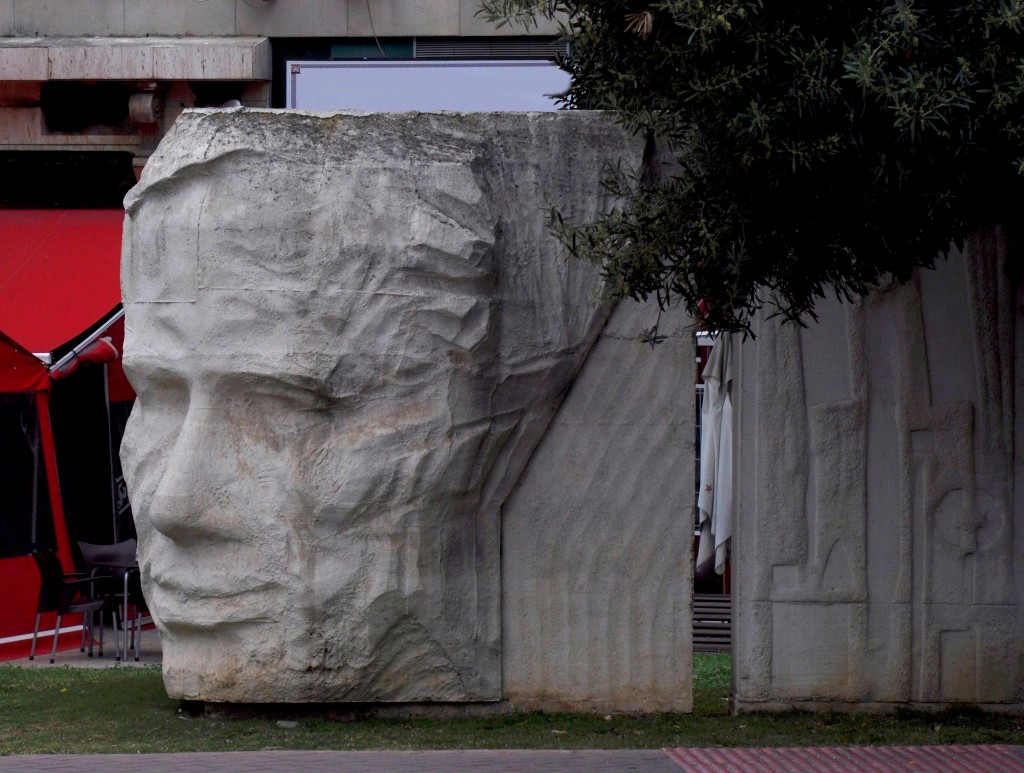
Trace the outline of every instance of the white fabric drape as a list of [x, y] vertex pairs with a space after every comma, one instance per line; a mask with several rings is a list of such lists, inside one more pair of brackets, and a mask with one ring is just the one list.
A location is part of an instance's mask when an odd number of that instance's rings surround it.
[[723, 333], [718, 335], [703, 373], [704, 391], [701, 419], [701, 465], [698, 503], [700, 526], [700, 538], [696, 565], [701, 566], [714, 555], [716, 574], [724, 574], [732, 531], [733, 503], [733, 409], [731, 396], [732, 386], [732, 334]]

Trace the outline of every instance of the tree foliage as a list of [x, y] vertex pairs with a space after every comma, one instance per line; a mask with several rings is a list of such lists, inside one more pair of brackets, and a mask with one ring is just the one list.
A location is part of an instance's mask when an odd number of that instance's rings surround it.
[[670, 173], [637, 179], [619, 171], [609, 175], [608, 188], [621, 197], [621, 207], [593, 223], [565, 224], [555, 215], [555, 226], [570, 252], [598, 263], [615, 297], [656, 298], [663, 308], [679, 302], [720, 329], [747, 330], [752, 313], [766, 304], [793, 321], [812, 314], [815, 301], [830, 292], [847, 297], [866, 293], [887, 274], [904, 281], [915, 266], [930, 266], [949, 246], [980, 226], [1014, 222], [1024, 197], [1024, 0], [928, 1], [720, 0], [485, 0], [482, 13], [500, 21], [525, 23], [557, 13], [572, 48], [560, 63], [573, 77], [567, 107], [613, 110], [631, 128], [668, 145], [675, 162]]

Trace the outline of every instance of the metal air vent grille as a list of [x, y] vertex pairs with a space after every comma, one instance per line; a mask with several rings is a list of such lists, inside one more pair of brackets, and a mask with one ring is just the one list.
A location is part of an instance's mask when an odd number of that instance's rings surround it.
[[416, 38], [414, 45], [414, 59], [554, 59], [558, 54], [567, 54], [567, 43], [556, 38], [525, 37], [507, 38]]

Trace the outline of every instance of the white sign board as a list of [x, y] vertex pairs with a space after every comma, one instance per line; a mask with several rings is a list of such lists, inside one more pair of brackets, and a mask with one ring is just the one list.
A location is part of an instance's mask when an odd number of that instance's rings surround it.
[[287, 107], [307, 110], [426, 111], [488, 112], [493, 111], [553, 111], [559, 109], [550, 95], [562, 93], [569, 87], [569, 75], [552, 63], [544, 61], [507, 61], [458, 61], [288, 62]]

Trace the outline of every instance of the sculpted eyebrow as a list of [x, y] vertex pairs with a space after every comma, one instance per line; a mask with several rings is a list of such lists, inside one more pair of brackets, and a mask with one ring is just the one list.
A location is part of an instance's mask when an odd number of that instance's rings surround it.
[[163, 357], [154, 357], [145, 355], [139, 356], [133, 355], [126, 359], [131, 371], [148, 377], [159, 376], [163, 377], [184, 379], [185, 375], [182, 369], [176, 366], [178, 361], [174, 359]]
[[225, 380], [235, 381], [244, 386], [277, 384], [292, 390], [299, 390], [325, 396], [329, 395], [329, 387], [326, 380], [304, 374], [292, 373], [281, 371], [264, 371], [248, 369], [243, 371], [235, 371], [225, 374]]

